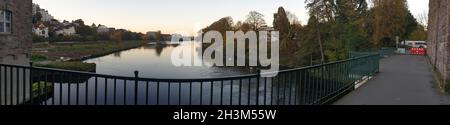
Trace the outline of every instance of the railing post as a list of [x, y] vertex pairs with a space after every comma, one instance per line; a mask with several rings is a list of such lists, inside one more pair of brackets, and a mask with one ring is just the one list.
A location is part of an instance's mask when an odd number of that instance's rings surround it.
[[135, 105], [139, 104], [138, 103], [138, 83], [139, 71], [135, 70], [137, 71], [134, 71], [135, 79], [134, 97], [135, 99], [134, 98], [135, 102]]
[[256, 95], [257, 93], [256, 98], [256, 105], [259, 105], [259, 92], [260, 82], [261, 74], [261, 70], [259, 67], [257, 70], [257, 84]]
[[[29, 71], [29, 83], [30, 81], [29, 90], [29, 105], [32, 105], [33, 103], [33, 98], [32, 89], [33, 85], [32, 87], [33, 83], [33, 79], [32, 72], [33, 66], [33, 62], [29, 62], [29, 68], [30, 66]], [[24, 97], [25, 99], [25, 96]]]

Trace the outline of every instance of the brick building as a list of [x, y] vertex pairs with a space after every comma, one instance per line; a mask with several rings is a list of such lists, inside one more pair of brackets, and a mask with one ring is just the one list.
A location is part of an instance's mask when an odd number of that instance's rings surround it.
[[442, 87], [448, 88], [448, 84], [450, 79], [450, 68], [449, 57], [450, 47], [448, 43], [450, 42], [450, 19], [449, 21], [450, 15], [450, 1], [446, 0], [430, 0], [429, 7], [430, 8], [429, 13], [428, 36], [427, 44], [428, 48], [427, 52], [431, 63], [434, 67], [434, 69], [440, 76], [442, 81], [447, 81], [442, 83], [448, 83], [446, 84], [441, 84], [441, 88]]
[[29, 60], [28, 59], [31, 47], [32, 41], [32, 26], [33, 28], [32, 19], [32, 0], [0, 0], [0, 63], [9, 64], [24, 65], [28, 64]]

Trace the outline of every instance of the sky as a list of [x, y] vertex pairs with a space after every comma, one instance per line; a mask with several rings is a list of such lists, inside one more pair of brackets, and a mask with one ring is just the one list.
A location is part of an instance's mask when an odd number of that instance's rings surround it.
[[[273, 19], [273, 15], [277, 10], [278, 7], [283, 6], [288, 11], [296, 15], [302, 23], [306, 23], [308, 18], [308, 13], [305, 7], [304, 0], [33, 0], [34, 3], [39, 4], [41, 8], [48, 10], [50, 14], [60, 21], [65, 20], [71, 21], [78, 19], [83, 19], [88, 25], [93, 23], [105, 25], [111, 27], [127, 29], [137, 32], [143, 32], [160, 30], [164, 33], [177, 33], [185, 35], [193, 35], [200, 29], [223, 17], [230, 16], [236, 21], [244, 21], [249, 11], [257, 11], [265, 15], [265, 19], [268, 24], [272, 24]], [[428, 0], [408, 0], [409, 7], [413, 15], [418, 15], [428, 11]]]

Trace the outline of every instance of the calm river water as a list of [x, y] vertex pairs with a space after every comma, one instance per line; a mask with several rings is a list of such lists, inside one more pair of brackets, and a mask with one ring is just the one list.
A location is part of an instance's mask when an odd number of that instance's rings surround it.
[[[264, 100], [268, 104], [274, 101], [278, 102], [289, 96], [294, 93], [294, 87], [285, 85], [283, 86], [272, 85], [272, 79], [260, 79], [262, 84], [257, 84], [257, 78], [251, 78], [236, 80], [215, 81], [211, 82], [175, 83], [148, 81], [139, 81], [136, 87], [135, 81], [120, 80], [90, 77], [87, 77], [82, 80], [59, 83], [55, 83], [49, 94], [43, 102], [49, 105], [117, 105], [131, 105], [135, 103], [136, 97], [139, 105], [219, 105], [223, 104], [227, 105], [250, 104], [255, 105], [256, 103], [263, 104]], [[196, 48], [200, 46], [195, 43], [187, 45], [162, 45], [150, 44], [137, 48], [115, 53], [101, 57], [87, 60], [84, 62], [97, 63], [96, 73], [119, 76], [129, 76], [134, 77], [134, 70], [139, 70], [139, 77], [150, 78], [176, 79], [215, 78], [240, 75], [249, 74], [249, 70], [244, 70], [240, 68], [223, 68], [202, 66], [200, 67], [176, 67], [171, 62], [171, 54], [176, 48], [185, 47], [191, 47]], [[192, 57], [197, 59], [202, 57], [197, 51], [193, 52]], [[272, 91], [276, 92], [278, 99], [274, 99], [275, 95]], [[137, 97], [133, 95], [137, 92]], [[285, 90], [290, 87], [289, 91]]]

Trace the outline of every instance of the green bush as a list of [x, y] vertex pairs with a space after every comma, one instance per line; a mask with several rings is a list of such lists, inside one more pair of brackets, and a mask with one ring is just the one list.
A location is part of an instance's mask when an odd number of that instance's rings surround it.
[[46, 56], [40, 55], [32, 55], [31, 57], [31, 61], [35, 62], [44, 61], [48, 59]]

